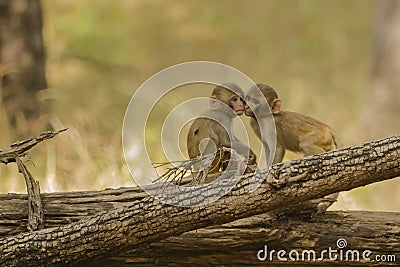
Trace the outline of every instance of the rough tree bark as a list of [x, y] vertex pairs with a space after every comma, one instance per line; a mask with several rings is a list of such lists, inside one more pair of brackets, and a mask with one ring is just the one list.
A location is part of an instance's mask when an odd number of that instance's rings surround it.
[[[152, 244], [145, 250], [123, 252], [119, 255], [101, 261], [102, 267], [121, 266], [184, 266], [190, 265], [201, 266], [207, 265], [228, 266], [252, 266], [257, 265], [282, 266], [285, 262], [277, 258], [277, 251], [282, 249], [286, 251], [295, 250], [301, 252], [306, 249], [316, 251], [316, 258], [320, 257], [318, 253], [330, 247], [339, 251], [337, 244], [338, 240], [346, 240], [347, 244], [341, 251], [356, 250], [360, 252], [360, 261], [354, 260], [349, 256], [343, 260], [332, 261], [327, 257], [322, 261], [305, 260], [291, 261], [286, 253], [288, 266], [334, 266], [398, 266], [400, 259], [400, 230], [398, 226], [400, 222], [399, 213], [367, 212], [358, 212], [332, 212], [316, 215], [311, 220], [295, 217], [289, 217], [284, 220], [277, 220], [267, 214], [257, 215], [220, 226], [214, 226], [193, 231]], [[257, 253], [267, 245], [268, 252], [276, 250], [271, 261], [268, 256], [265, 261], [258, 260]], [[381, 262], [374, 260], [377, 255], [394, 256], [396, 260]], [[366, 250], [373, 251], [368, 260], [364, 260], [361, 255]], [[97, 266], [95, 262], [87, 266]]]
[[[258, 260], [256, 254], [265, 244], [271, 249], [299, 250], [310, 249], [321, 251], [330, 247], [337, 249], [336, 243], [339, 238], [345, 238], [348, 243], [347, 249], [372, 250], [374, 255], [395, 255], [400, 261], [400, 213], [355, 211], [345, 212], [334, 211], [321, 214], [314, 214], [311, 218], [292, 216], [277, 218], [273, 212], [238, 220], [227, 224], [209, 227], [192, 231], [154, 243], [142, 250], [134, 250], [122, 252], [99, 261], [94, 261], [87, 266], [145, 266], [176, 265], [181, 266], [191, 264], [200, 265], [209, 264], [224, 265], [250, 265], [280, 263], [277, 258], [263, 262]], [[100, 191], [73, 192], [61, 193], [46, 193], [42, 196], [47, 227], [62, 226], [100, 212], [122, 207], [128, 205], [134, 201], [144, 198], [147, 194], [139, 188], [122, 188]], [[15, 194], [0, 195], [0, 237], [17, 234], [26, 231], [27, 195]], [[347, 261], [345, 265], [352, 266], [379, 265], [383, 266], [399, 264], [397, 262], [377, 262], [361, 260], [362, 261]], [[333, 262], [328, 261], [318, 262], [319, 266], [331, 266]], [[305, 262], [291, 262], [292, 265]]]
[[17, 142], [6, 148], [0, 150], [0, 163], [7, 164], [11, 162], [17, 162], [18, 171], [24, 176], [27, 188], [28, 198], [28, 230], [37, 230], [43, 228], [43, 210], [41, 198], [40, 193], [40, 189], [39, 182], [34, 179], [20, 158], [25, 156], [28, 150], [45, 140], [52, 138], [58, 134], [68, 129], [63, 129], [55, 132], [51, 131], [45, 132], [36, 137], [32, 138], [22, 141]]
[[12, 1], [0, 1], [0, 89], [2, 89], [2, 100], [9, 119], [12, 125], [16, 126], [17, 121], [19, 121], [37, 116], [40, 109], [39, 102], [36, 95], [37, 91], [48, 87], [45, 77], [45, 55], [44, 44], [42, 36], [42, 14], [40, 0], [14, 0]]
[[[146, 197], [127, 206], [102, 213], [63, 227], [56, 227], [0, 239], [0, 261], [7, 266], [18, 265], [33, 265], [82, 263], [114, 253], [136, 248], [142, 248], [154, 242], [189, 231], [212, 225], [225, 223], [298, 203], [299, 202], [354, 188], [378, 181], [382, 181], [400, 176], [400, 135], [354, 147], [348, 148], [308, 157], [274, 166], [269, 172], [261, 171], [256, 178], [262, 180], [262, 184], [254, 192], [250, 191], [255, 177], [245, 176], [234, 186], [230, 192], [212, 204], [196, 207], [181, 207], [165, 205], [150, 197]], [[217, 182], [198, 195], [184, 196], [177, 195], [176, 198], [184, 197], [186, 201], [198, 201], [204, 194], [219, 195], [220, 190], [224, 185]]]

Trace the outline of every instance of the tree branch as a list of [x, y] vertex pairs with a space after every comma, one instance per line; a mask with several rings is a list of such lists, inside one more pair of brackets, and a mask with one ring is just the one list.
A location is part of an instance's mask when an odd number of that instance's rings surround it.
[[[163, 204], [150, 197], [134, 201], [129, 206], [111, 210], [62, 227], [56, 227], [9, 237], [0, 240], [0, 262], [6, 265], [34, 265], [80, 263], [103, 257], [108, 254], [146, 246], [154, 242], [189, 231], [212, 225], [225, 223], [266, 212], [337, 192], [344, 191], [368, 184], [393, 178], [400, 176], [400, 135], [378, 141], [313, 156], [273, 166], [269, 172], [263, 170], [255, 178], [249, 175], [245, 176], [234, 186], [230, 192], [213, 203], [197, 207], [179, 207]], [[206, 195], [213, 196], [218, 195], [224, 184], [217, 182], [210, 185], [199, 194], [187, 195], [176, 195], [177, 199], [182, 198], [186, 201], [196, 202]], [[251, 192], [255, 181], [263, 182], [255, 191]], [[281, 176], [289, 181], [285, 183], [279, 182]]]
[[51, 131], [49, 131], [45, 132], [36, 137], [32, 138], [22, 141], [17, 142], [13, 144], [9, 147], [2, 149], [0, 149], [0, 163], [8, 164], [8, 163], [12, 162], [16, 162], [16, 157], [21, 157], [25, 156], [27, 151], [41, 142], [52, 138], [58, 134], [67, 130], [68, 129], [63, 129], [55, 132]]
[[[275, 249], [295, 250], [312, 249], [319, 252], [330, 247], [337, 249], [336, 242], [339, 238], [345, 238], [349, 244], [346, 249], [371, 250], [373, 254], [372, 259], [377, 255], [394, 255], [400, 260], [400, 213], [384, 212], [351, 211], [345, 212], [335, 211], [322, 214], [314, 214], [311, 218], [288, 216], [278, 219], [273, 212], [242, 219], [226, 224], [204, 228], [184, 233], [150, 245], [137, 250], [123, 251], [107, 255], [107, 259], [97, 260], [86, 266], [101, 267], [125, 266], [188, 265], [214, 264], [219, 265], [249, 265], [281, 263], [275, 256], [273, 260], [259, 261], [256, 254], [266, 244], [270, 250]], [[118, 208], [145, 197], [146, 193], [137, 187], [81, 192], [51, 193], [42, 193], [42, 198], [46, 220], [46, 226], [50, 227], [61, 226], [78, 221], [87, 216], [112, 209]], [[0, 236], [15, 234], [26, 231], [27, 195], [17, 194], [5, 194], [0, 196]], [[346, 266], [372, 266], [379, 265], [384, 266], [395, 265], [399, 262], [385, 262], [347, 261]], [[323, 262], [318, 262], [319, 266], [332, 266], [333, 262], [327, 259]]]
[[28, 230], [32, 231], [42, 229], [44, 225], [43, 219], [44, 215], [40, 193], [40, 189], [39, 182], [34, 179], [31, 174], [23, 163], [19, 157], [15, 157], [19, 172], [23, 174], [26, 183], [28, 196]]
[[18, 171], [23, 175], [26, 183], [28, 196], [28, 230], [32, 231], [42, 229], [44, 225], [43, 218], [43, 209], [41, 200], [40, 195], [40, 189], [39, 182], [34, 179], [20, 158], [21, 157], [25, 156], [27, 151], [39, 143], [47, 139], [53, 138], [56, 135], [68, 129], [63, 129], [56, 132], [50, 131], [45, 132], [40, 135], [39, 136], [22, 141], [14, 143], [9, 147], [4, 149], [0, 149], [0, 163], [8, 164], [10, 162], [16, 162], [18, 167]]

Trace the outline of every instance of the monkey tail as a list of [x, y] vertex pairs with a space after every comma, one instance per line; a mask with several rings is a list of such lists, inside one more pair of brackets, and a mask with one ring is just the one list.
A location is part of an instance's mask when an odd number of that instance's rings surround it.
[[343, 146], [343, 144], [340, 140], [340, 139], [336, 133], [334, 129], [332, 129], [332, 137], [334, 142], [337, 149], [340, 148], [344, 147]]

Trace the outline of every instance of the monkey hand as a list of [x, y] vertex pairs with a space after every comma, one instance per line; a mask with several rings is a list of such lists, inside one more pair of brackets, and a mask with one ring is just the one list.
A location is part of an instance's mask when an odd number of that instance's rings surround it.
[[256, 160], [257, 158], [255, 154], [251, 153], [250, 154], [247, 159], [247, 164], [250, 165], [257, 165]]
[[255, 154], [251, 153], [247, 159], [246, 166], [247, 164], [245, 173], [251, 173], [256, 171], [257, 169], [257, 164], [256, 160], [257, 158]]

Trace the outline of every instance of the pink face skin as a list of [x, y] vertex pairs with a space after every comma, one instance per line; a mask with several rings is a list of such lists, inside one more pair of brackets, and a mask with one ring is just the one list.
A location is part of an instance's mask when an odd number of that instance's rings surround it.
[[235, 113], [239, 116], [243, 114], [245, 110], [245, 104], [243, 100], [239, 96], [235, 95], [233, 96], [232, 96], [230, 100], [230, 104], [231, 108], [235, 111]]
[[257, 99], [256, 99], [252, 97], [248, 96], [246, 97], [245, 114], [247, 116], [254, 117], [254, 113], [253, 110], [254, 110], [258, 107], [259, 103]]

